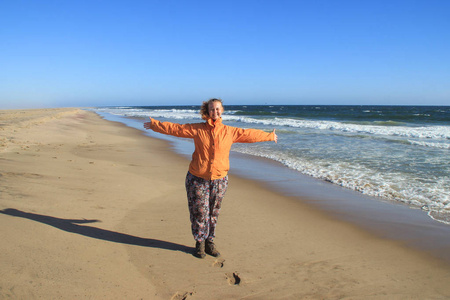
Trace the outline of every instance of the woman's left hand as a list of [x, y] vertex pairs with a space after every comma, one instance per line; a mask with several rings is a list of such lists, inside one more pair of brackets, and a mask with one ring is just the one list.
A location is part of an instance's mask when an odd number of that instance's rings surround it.
[[275, 134], [275, 129], [273, 129], [274, 138], [274, 142], [277, 143], [278, 137], [276, 133]]

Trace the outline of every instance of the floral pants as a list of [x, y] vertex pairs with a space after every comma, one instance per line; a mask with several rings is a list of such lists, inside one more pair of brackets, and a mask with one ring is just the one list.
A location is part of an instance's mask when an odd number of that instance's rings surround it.
[[195, 176], [188, 172], [185, 183], [187, 194], [191, 225], [192, 233], [195, 240], [199, 242], [207, 240], [213, 241], [215, 235], [215, 231], [222, 201], [228, 185], [228, 175], [221, 179], [211, 180], [207, 180]]

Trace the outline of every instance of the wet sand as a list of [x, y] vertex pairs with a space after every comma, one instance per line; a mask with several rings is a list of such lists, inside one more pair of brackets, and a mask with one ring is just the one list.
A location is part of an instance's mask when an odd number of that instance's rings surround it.
[[222, 254], [221, 258], [208, 257], [202, 260], [190, 255], [194, 243], [191, 235], [184, 182], [189, 160], [170, 151], [166, 142], [144, 136], [141, 131], [101, 119], [96, 113], [75, 109], [0, 111], [0, 191], [1, 261], [0, 298], [27, 299], [35, 298], [156, 299], [376, 299], [445, 299], [450, 297], [450, 267], [448, 263], [398, 242], [381, 238], [357, 226], [338, 220], [297, 199], [272, 191], [260, 182], [232, 176], [219, 219], [216, 243]]

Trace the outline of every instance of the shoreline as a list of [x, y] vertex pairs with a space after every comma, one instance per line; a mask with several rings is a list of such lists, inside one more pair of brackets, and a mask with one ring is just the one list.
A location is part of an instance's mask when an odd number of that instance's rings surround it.
[[79, 298], [206, 299], [348, 298], [401, 299], [450, 298], [449, 276], [450, 266], [424, 252], [407, 247], [402, 243], [378, 237], [362, 229], [332, 217], [309, 204], [299, 202], [296, 197], [281, 195], [262, 182], [230, 175], [230, 186], [224, 201], [217, 231], [216, 243], [222, 253], [222, 258], [195, 259], [189, 252], [193, 249], [184, 185], [189, 160], [171, 151], [169, 142], [147, 137], [140, 131], [120, 123], [104, 120], [94, 112], [72, 109], [59, 118], [50, 118], [28, 127], [19, 127], [12, 122], [11, 128], [2, 132], [6, 151], [0, 152], [2, 163], [1, 170], [0, 226], [2, 226], [0, 251], [4, 252], [1, 262], [0, 296], [16, 298]]
[[[354, 225], [379, 237], [403, 243], [418, 250], [427, 252], [438, 258], [450, 263], [450, 225], [434, 220], [423, 211], [409, 207], [405, 204], [399, 203], [367, 195], [348, 189], [305, 175], [290, 169], [280, 163], [269, 159], [231, 151], [230, 156], [230, 174], [238, 177], [256, 181], [275, 192], [288, 197], [294, 197], [299, 201], [325, 212], [328, 216]], [[121, 123], [141, 131], [144, 135], [168, 142], [171, 151], [189, 160], [194, 149], [193, 144], [182, 139], [170, 137], [142, 129], [142, 120], [138, 118], [130, 118], [95, 112], [106, 120]]]

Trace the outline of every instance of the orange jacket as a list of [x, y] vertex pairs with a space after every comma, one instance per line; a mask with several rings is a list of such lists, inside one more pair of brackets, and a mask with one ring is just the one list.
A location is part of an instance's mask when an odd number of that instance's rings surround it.
[[261, 130], [253, 129], [244, 129], [228, 126], [223, 124], [221, 119], [214, 121], [210, 119], [203, 123], [185, 124], [180, 124], [168, 122], [161, 122], [151, 118], [151, 129], [156, 132], [184, 138], [194, 138], [195, 150], [189, 168], [189, 172], [194, 175], [208, 180], [212, 180], [222, 178], [227, 175], [229, 168], [229, 153], [233, 143], [248, 143], [270, 141], [274, 141], [274, 133], [268, 133]]

